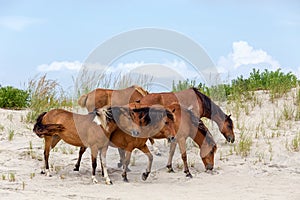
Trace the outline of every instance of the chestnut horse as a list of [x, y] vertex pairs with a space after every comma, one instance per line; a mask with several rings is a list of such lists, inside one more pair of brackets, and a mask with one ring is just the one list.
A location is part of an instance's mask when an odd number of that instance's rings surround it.
[[218, 126], [220, 131], [226, 139], [227, 141], [232, 143], [235, 141], [235, 137], [233, 129], [233, 123], [230, 117], [230, 115], [226, 115], [219, 106], [218, 106], [207, 96], [198, 91], [195, 87], [190, 89], [183, 90], [179, 92], [153, 93], [149, 94], [137, 101], [143, 104], [151, 105], [158, 104], [165, 106], [167, 106], [175, 102], [179, 103], [184, 106], [187, 107], [191, 106], [195, 115], [200, 118], [205, 117], [210, 119], [216, 122]]
[[[199, 146], [200, 150], [200, 156], [205, 166], [206, 170], [212, 170], [214, 166], [214, 155], [217, 149], [217, 146], [211, 134], [201, 120], [197, 117], [196, 117], [192, 111], [185, 108], [177, 103], [174, 103], [166, 107], [172, 110], [175, 110], [174, 114], [176, 119], [175, 125], [176, 135], [176, 140], [178, 143], [184, 165], [184, 171], [187, 177], [192, 177], [189, 171], [187, 162], [186, 145], [186, 139], [189, 137], [193, 139], [195, 143]], [[172, 161], [177, 143], [171, 143], [168, 162], [167, 167], [170, 172], [174, 172], [172, 165]]]
[[[79, 106], [84, 107], [89, 111], [87, 112], [93, 112], [95, 109], [100, 108], [107, 105], [125, 105], [140, 99], [144, 96], [148, 94], [148, 92], [141, 87], [137, 85], [134, 85], [127, 88], [119, 90], [115, 90], [109, 89], [98, 88], [86, 94], [83, 94], [78, 100], [78, 102]], [[81, 158], [86, 149], [84, 148], [86, 147], [81, 147], [79, 153], [79, 157], [78, 161], [75, 165], [74, 171], [79, 171]], [[55, 143], [57, 139], [59, 142], [59, 138], [54, 138]]]
[[[40, 137], [45, 137], [45, 142], [44, 157], [45, 161], [46, 175], [49, 175], [49, 166], [48, 162], [50, 149], [54, 147], [61, 138], [67, 143], [76, 146], [83, 147], [84, 151], [88, 146], [91, 150], [92, 164], [92, 179], [94, 183], [98, 182], [95, 176], [95, 172], [97, 164], [96, 160], [98, 151], [100, 150], [100, 158], [103, 169], [104, 176], [106, 180], [106, 184], [111, 184], [111, 181], [108, 175], [106, 165], [106, 153], [108, 146], [111, 133], [117, 127], [112, 127], [112, 130], [102, 128], [102, 126], [97, 125], [94, 120], [98, 113], [95, 112], [85, 115], [76, 114], [62, 109], [55, 109], [48, 112], [44, 112], [38, 117], [33, 129], [34, 132]], [[118, 124], [123, 130], [131, 133], [132, 134], [139, 134], [139, 118], [134, 118], [134, 116], [129, 116], [130, 112], [118, 116]], [[131, 123], [133, 119], [134, 123]]]
[[88, 93], [83, 95], [79, 98], [78, 103], [81, 107], [86, 107], [88, 111], [88, 112], [92, 112], [96, 108], [100, 108], [106, 105], [125, 105], [129, 103], [133, 102], [139, 99], [148, 94], [149, 93], [142, 88], [142, 87], [135, 85], [132, 86], [124, 89], [119, 90], [115, 90], [98, 88]]
[[[110, 138], [112, 146], [120, 148], [125, 150], [125, 154], [123, 160], [122, 158], [123, 170], [122, 177], [125, 182], [128, 182], [127, 175], [128, 166], [130, 161], [132, 151], [136, 148], [142, 151], [148, 158], [148, 165], [146, 171], [142, 175], [142, 179], [146, 180], [151, 171], [153, 157], [146, 144], [146, 141], [151, 137], [164, 138], [168, 138], [171, 142], [175, 142], [175, 129], [174, 125], [175, 119], [173, 113], [168, 109], [160, 107], [146, 107], [140, 106], [139, 108], [133, 109], [134, 113], [138, 118], [143, 119], [141, 122], [141, 132], [138, 137], [134, 137], [128, 134], [125, 134], [118, 124], [118, 127], [112, 134]], [[105, 106], [97, 111], [99, 118], [104, 129], [106, 129], [117, 124], [115, 120], [121, 112], [117, 111], [120, 109], [124, 109], [124, 107], [120, 107], [116, 106], [110, 107]]]

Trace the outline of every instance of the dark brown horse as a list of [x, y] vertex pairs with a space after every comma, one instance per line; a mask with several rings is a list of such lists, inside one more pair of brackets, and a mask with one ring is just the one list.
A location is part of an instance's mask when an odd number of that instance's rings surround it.
[[[45, 161], [46, 175], [49, 175], [49, 166], [48, 162], [50, 149], [54, 147], [61, 138], [67, 143], [75, 146], [82, 147], [84, 151], [88, 146], [91, 150], [92, 164], [92, 178], [93, 182], [98, 182], [95, 176], [95, 172], [97, 164], [96, 158], [99, 150], [100, 150], [101, 165], [103, 168], [103, 174], [106, 180], [106, 184], [111, 184], [107, 171], [106, 164], [106, 154], [111, 134], [117, 127], [117, 126], [104, 129], [100, 126], [96, 124], [94, 120], [97, 114], [96, 111], [87, 115], [81, 115], [60, 109], [55, 109], [48, 112], [44, 112], [38, 117], [33, 129], [34, 132], [40, 137], [44, 137], [45, 141], [44, 157]], [[123, 130], [132, 134], [139, 134], [140, 130], [139, 129], [140, 119], [130, 115], [131, 112], [127, 112], [119, 115], [117, 120], [119, 125]]]
[[229, 115], [227, 115], [222, 111], [220, 107], [215, 104], [210, 98], [200, 92], [196, 88], [187, 89], [179, 92], [153, 93], [149, 94], [142, 98], [138, 101], [142, 104], [152, 105], [159, 104], [165, 106], [167, 106], [175, 102], [179, 103], [186, 107], [191, 107], [194, 113], [198, 117], [205, 117], [210, 119], [216, 122], [218, 126], [220, 131], [226, 139], [227, 141], [232, 143], [235, 141], [235, 137], [233, 129], [233, 123]]
[[151, 137], [164, 138], [168, 138], [174, 141], [175, 132], [174, 125], [175, 120], [173, 113], [168, 109], [163, 108], [159, 107], [150, 107], [152, 108], [141, 106], [137, 109], [133, 109], [134, 115], [141, 119], [141, 132], [136, 138], [131, 135], [127, 134], [126, 135], [115, 120], [121, 112], [119, 110], [125, 107], [112, 106], [114, 107], [105, 107], [98, 109], [99, 117], [101, 123], [106, 130], [108, 127], [118, 125], [118, 128], [112, 134], [110, 138], [111, 142], [111, 145], [125, 150], [125, 154], [122, 160], [123, 167], [123, 171], [122, 176], [124, 181], [128, 182], [127, 176], [127, 172], [130, 159], [132, 151], [136, 148], [142, 151], [148, 158], [148, 166], [146, 170], [142, 175], [142, 179], [146, 180], [151, 170], [152, 163], [153, 157], [148, 148], [145, 142]]

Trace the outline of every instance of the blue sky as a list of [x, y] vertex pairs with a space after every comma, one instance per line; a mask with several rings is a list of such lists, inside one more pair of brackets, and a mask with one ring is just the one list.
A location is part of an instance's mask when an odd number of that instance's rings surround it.
[[[72, 85], [72, 77], [76, 76], [81, 65], [95, 48], [111, 37], [127, 31], [146, 27], [150, 27], [173, 30], [185, 35], [203, 47], [220, 72], [232, 78], [239, 74], [246, 74], [254, 67], [260, 68], [267, 67], [271, 69], [281, 68], [285, 71], [292, 71], [299, 76], [300, 72], [299, 50], [300, 42], [300, 2], [295, 0], [279, 1], [264, 0], [260, 1], [215, 1], [178, 0], [170, 1], [124, 1], [118, 0], [104, 1], [5, 1], [0, 0], [0, 82], [1, 86], [10, 85], [21, 87], [36, 75], [47, 73], [49, 77], [56, 79], [67, 86]], [[119, 60], [116, 66], [127, 66], [131, 63], [141, 63], [154, 62], [179, 68], [184, 65], [180, 59], [175, 56], [157, 52], [148, 54], [149, 50], [142, 53], [135, 53]], [[146, 60], [153, 55], [152, 59]]]

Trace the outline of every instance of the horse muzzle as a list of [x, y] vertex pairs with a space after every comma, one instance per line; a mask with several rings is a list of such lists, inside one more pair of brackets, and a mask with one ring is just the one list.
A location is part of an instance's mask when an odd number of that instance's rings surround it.
[[235, 139], [235, 137], [233, 136], [227, 136], [226, 138], [227, 142], [234, 143]]
[[209, 171], [213, 170], [213, 165], [211, 164], [207, 164], [205, 167], [207, 171]]

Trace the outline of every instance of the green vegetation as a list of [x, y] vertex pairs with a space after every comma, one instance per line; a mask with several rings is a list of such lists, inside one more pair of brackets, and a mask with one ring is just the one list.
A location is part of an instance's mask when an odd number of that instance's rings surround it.
[[11, 141], [13, 140], [14, 134], [14, 130], [13, 129], [9, 129], [8, 132], [8, 140]]
[[29, 82], [28, 90], [30, 95], [30, 102], [29, 104], [30, 112], [27, 114], [26, 119], [27, 122], [34, 122], [39, 114], [43, 113], [41, 112], [46, 112], [53, 108], [60, 108], [65, 107], [72, 106], [72, 101], [68, 99], [67, 95], [65, 93], [62, 88], [57, 81], [48, 79], [47, 80], [46, 75], [42, 76], [42, 77], [34, 79]]
[[281, 97], [293, 88], [297, 86], [298, 82], [296, 76], [290, 72], [285, 74], [279, 69], [275, 71], [264, 70], [262, 73], [260, 70], [253, 69], [248, 78], [244, 78], [242, 75], [232, 80], [230, 84], [222, 84], [216, 85], [209, 87], [204, 84], [200, 83], [197, 86], [196, 81], [187, 79], [186, 81], [179, 81], [176, 85], [173, 81], [173, 91], [178, 91], [192, 87], [196, 87], [200, 91], [209, 96], [214, 100], [220, 101], [231, 100], [237, 100], [241, 101], [246, 100], [253, 98], [253, 92], [259, 90], [268, 90], [270, 95], [271, 100]]
[[252, 140], [251, 137], [244, 135], [246, 134], [241, 134], [239, 143], [237, 145], [236, 153], [241, 156], [244, 157], [248, 156], [250, 152], [252, 144]]
[[10, 86], [6, 86], [8, 87], [0, 87], [0, 106], [1, 108], [16, 109], [22, 109], [27, 107], [29, 103], [29, 95], [28, 91], [21, 90]]

